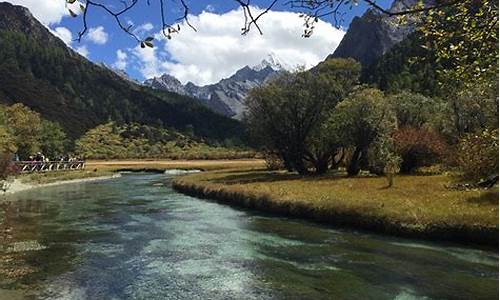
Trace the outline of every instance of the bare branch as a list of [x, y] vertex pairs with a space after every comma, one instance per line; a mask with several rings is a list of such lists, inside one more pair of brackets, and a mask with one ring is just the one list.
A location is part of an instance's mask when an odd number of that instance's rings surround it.
[[[348, 5], [352, 6], [357, 4], [358, 0], [282, 0], [282, 5], [290, 7], [293, 10], [300, 12], [304, 20], [304, 37], [308, 37], [312, 34], [315, 24], [322, 18], [331, 16], [336, 27], [340, 26], [346, 13], [344, 7]], [[101, 9], [114, 18], [118, 26], [125, 32], [131, 36], [138, 42], [142, 42], [142, 39], [131, 30], [132, 26], [126, 26], [122, 23], [121, 16], [135, 7], [140, 0], [120, 0], [124, 7], [118, 11], [114, 11], [107, 6], [95, 0], [84, 0], [86, 4], [83, 10], [83, 28], [78, 34], [77, 41], [81, 41], [82, 37], [88, 32], [88, 24], [87, 19], [89, 12], [93, 7]], [[365, 3], [370, 7], [385, 16], [402, 16], [414, 14], [418, 14], [445, 7], [459, 4], [462, 0], [446, 0], [436, 1], [436, 4], [427, 6], [409, 5], [403, 1], [403, 9], [396, 11], [390, 9], [386, 9], [379, 5], [376, 0], [359, 0]], [[261, 35], [263, 32], [258, 22], [266, 14], [274, 7], [275, 7], [280, 0], [268, 0], [269, 4], [263, 9], [256, 6], [252, 6], [251, 0], [233, 0], [241, 7], [243, 14], [244, 24], [241, 30], [243, 35], [247, 34], [254, 27]], [[158, 0], [160, 7], [160, 15], [162, 32], [164, 36], [170, 39], [172, 33], [178, 33], [180, 29], [179, 23], [182, 21], [193, 30], [197, 29], [189, 22], [189, 6], [185, 0], [175, 0], [182, 9], [182, 15], [176, 19], [174, 24], [167, 23], [167, 18], [165, 8], [165, 0]], [[145, 0], [148, 6], [152, 0]]]

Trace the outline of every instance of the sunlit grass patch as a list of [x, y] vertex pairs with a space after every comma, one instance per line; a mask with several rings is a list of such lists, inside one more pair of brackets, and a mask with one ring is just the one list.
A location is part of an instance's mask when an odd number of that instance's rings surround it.
[[394, 188], [387, 188], [387, 180], [382, 177], [347, 177], [343, 175], [333, 174], [317, 177], [302, 176], [281, 172], [271, 172], [263, 170], [237, 170], [233, 169], [194, 174], [177, 178], [174, 183], [175, 187], [184, 192], [193, 191], [197, 194], [240, 204], [278, 212], [283, 212], [298, 216], [305, 216], [323, 221], [330, 220], [334, 223], [367, 222], [362, 227], [383, 227], [392, 231], [396, 228], [421, 232], [451, 228], [459, 232], [473, 232], [478, 229], [498, 232], [498, 185], [490, 190], [477, 190], [465, 191], [451, 190], [446, 187], [453, 178], [444, 175], [422, 176], [396, 176]]

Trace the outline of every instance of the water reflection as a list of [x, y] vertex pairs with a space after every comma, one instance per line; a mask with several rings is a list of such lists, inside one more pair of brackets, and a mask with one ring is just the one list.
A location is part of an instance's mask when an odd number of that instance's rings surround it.
[[178, 194], [169, 187], [167, 174], [130, 174], [121, 178], [100, 182], [59, 186], [20, 193], [0, 202], [0, 299], [22, 298], [49, 299], [333, 299], [494, 299], [498, 298], [498, 256], [494, 252], [384, 237], [328, 228], [304, 222], [248, 212]]

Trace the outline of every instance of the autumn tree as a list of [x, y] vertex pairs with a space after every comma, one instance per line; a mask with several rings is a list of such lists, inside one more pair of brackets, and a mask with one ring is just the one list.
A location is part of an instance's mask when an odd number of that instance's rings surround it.
[[12, 154], [16, 152], [17, 148], [14, 137], [12, 135], [9, 131], [5, 126], [0, 125], [0, 153], [5, 153]]
[[5, 122], [11, 133], [14, 138], [18, 154], [21, 159], [26, 159], [31, 155], [40, 150], [42, 128], [40, 115], [29, 108], [19, 103], [5, 108]]
[[111, 122], [106, 124], [100, 125], [88, 131], [79, 139], [75, 143], [75, 151], [85, 157], [90, 157], [103, 159], [104, 158], [110, 159], [111, 158], [121, 158], [125, 150], [124, 142], [117, 127], [114, 123]]

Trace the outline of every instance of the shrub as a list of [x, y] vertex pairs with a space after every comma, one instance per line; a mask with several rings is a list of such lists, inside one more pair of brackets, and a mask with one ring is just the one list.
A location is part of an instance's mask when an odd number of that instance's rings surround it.
[[429, 166], [440, 161], [443, 158], [447, 151], [447, 145], [442, 137], [432, 130], [422, 128], [406, 127], [396, 131], [393, 135], [396, 153], [402, 158], [401, 171], [404, 172], [410, 172], [420, 167]]
[[0, 153], [0, 189], [1, 189], [5, 191], [7, 188], [7, 181], [9, 178], [17, 173], [17, 169], [15, 165], [12, 161], [12, 155], [7, 153]]
[[284, 169], [284, 165], [283, 161], [279, 156], [274, 153], [270, 152], [265, 152], [264, 155], [265, 162], [267, 170], [273, 171], [271, 170], [277, 170]]
[[374, 174], [381, 175], [395, 174], [400, 172], [401, 158], [394, 152], [394, 142], [391, 136], [385, 134], [378, 137], [370, 146], [368, 153], [368, 157], [369, 171]]
[[457, 152], [457, 160], [459, 167], [463, 173], [464, 178], [478, 181], [492, 175], [498, 174], [498, 169], [499, 165], [498, 154], [499, 149], [498, 146], [499, 141], [498, 134], [498, 129], [492, 130], [487, 129], [477, 134], [467, 134], [459, 143]]

